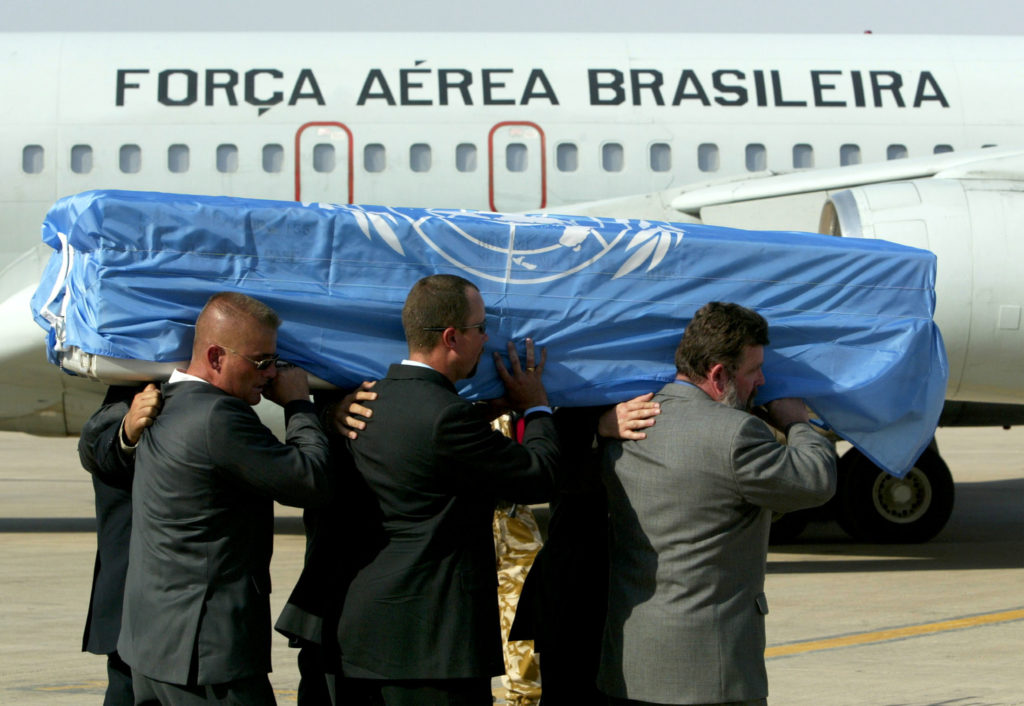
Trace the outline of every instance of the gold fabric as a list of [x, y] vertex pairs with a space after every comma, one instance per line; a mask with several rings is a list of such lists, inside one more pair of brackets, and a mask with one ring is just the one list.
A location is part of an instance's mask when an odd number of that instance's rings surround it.
[[532, 512], [527, 505], [513, 505], [495, 510], [493, 526], [498, 564], [498, 591], [501, 629], [506, 673], [501, 680], [507, 692], [506, 703], [524, 706], [538, 703], [541, 693], [539, 660], [533, 648], [533, 641], [508, 641], [507, 637], [511, 628], [523, 583], [542, 544], [539, 528]]
[[[502, 678], [505, 703], [520, 706], [530, 706], [538, 703], [541, 695], [541, 682], [538, 656], [534, 651], [533, 641], [507, 641], [525, 579], [542, 544], [540, 531], [532, 511], [525, 505], [501, 504], [495, 511], [492, 524], [497, 562], [499, 611], [506, 673]], [[512, 436], [511, 419], [506, 415], [494, 421], [492, 425], [507, 436]]]

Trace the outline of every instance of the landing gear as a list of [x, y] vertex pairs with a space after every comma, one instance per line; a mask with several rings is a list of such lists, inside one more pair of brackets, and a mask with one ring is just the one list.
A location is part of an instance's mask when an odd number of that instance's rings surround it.
[[845, 531], [859, 541], [878, 543], [918, 543], [930, 540], [944, 527], [952, 511], [954, 496], [954, 484], [948, 468], [934, 446], [930, 446], [920, 456], [914, 466], [901, 480], [881, 470], [854, 448], [839, 459], [839, 484], [835, 506], [838, 522]]

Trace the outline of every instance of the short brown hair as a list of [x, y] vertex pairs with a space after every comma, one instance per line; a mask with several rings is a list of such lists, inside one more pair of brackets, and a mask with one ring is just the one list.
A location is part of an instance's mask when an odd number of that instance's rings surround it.
[[439, 342], [442, 330], [447, 327], [460, 327], [464, 325], [469, 314], [468, 290], [479, 290], [471, 281], [456, 275], [439, 274], [426, 277], [415, 283], [407, 297], [402, 312], [402, 320], [406, 338], [410, 351], [424, 351], [433, 349]]
[[237, 292], [226, 291], [214, 294], [210, 297], [199, 316], [198, 320], [203, 318], [203, 314], [212, 309], [218, 309], [226, 315], [240, 316], [248, 318], [261, 326], [276, 330], [281, 326], [281, 319], [273, 309], [264, 303], [250, 296]]
[[684, 333], [675, 353], [676, 372], [692, 380], [703, 381], [712, 367], [721, 362], [730, 373], [735, 373], [747, 346], [769, 345], [767, 321], [758, 313], [734, 303], [710, 302], [697, 311]]
[[241, 293], [227, 291], [214, 294], [208, 300], [196, 320], [192, 352], [193, 360], [198, 360], [202, 355], [203, 348], [209, 344], [223, 345], [227, 343], [223, 336], [240, 332], [250, 325], [275, 331], [280, 327], [281, 320], [274, 310], [262, 302]]

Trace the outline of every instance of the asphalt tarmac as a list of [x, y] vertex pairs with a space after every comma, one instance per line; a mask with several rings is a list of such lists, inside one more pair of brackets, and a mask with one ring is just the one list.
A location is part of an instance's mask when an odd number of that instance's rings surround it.
[[[852, 543], [833, 523], [813, 523], [796, 543], [771, 548], [766, 592], [769, 600], [767, 660], [772, 706], [982, 706], [1024, 704], [1024, 429], [942, 429], [937, 438], [956, 481], [956, 505], [950, 522], [938, 537], [927, 544], [881, 546]], [[79, 652], [95, 550], [91, 479], [78, 465], [74, 439], [49, 439], [0, 432], [0, 704], [75, 705], [101, 703], [105, 680], [104, 658]], [[304, 546], [298, 510], [280, 507], [273, 566], [275, 617], [300, 572]], [[274, 635], [272, 681], [281, 704], [294, 703], [298, 676], [294, 654], [280, 636]]]

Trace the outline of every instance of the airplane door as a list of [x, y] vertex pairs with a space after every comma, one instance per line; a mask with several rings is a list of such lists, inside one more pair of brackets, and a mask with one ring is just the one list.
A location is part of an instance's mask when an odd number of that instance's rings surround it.
[[509, 121], [496, 124], [490, 131], [488, 139], [488, 184], [490, 208], [494, 211], [516, 212], [544, 208], [546, 204], [546, 139], [543, 131], [535, 122]]
[[298, 128], [295, 139], [295, 200], [306, 202], [353, 203], [353, 139], [351, 131], [344, 124], [337, 122], [309, 122]]

